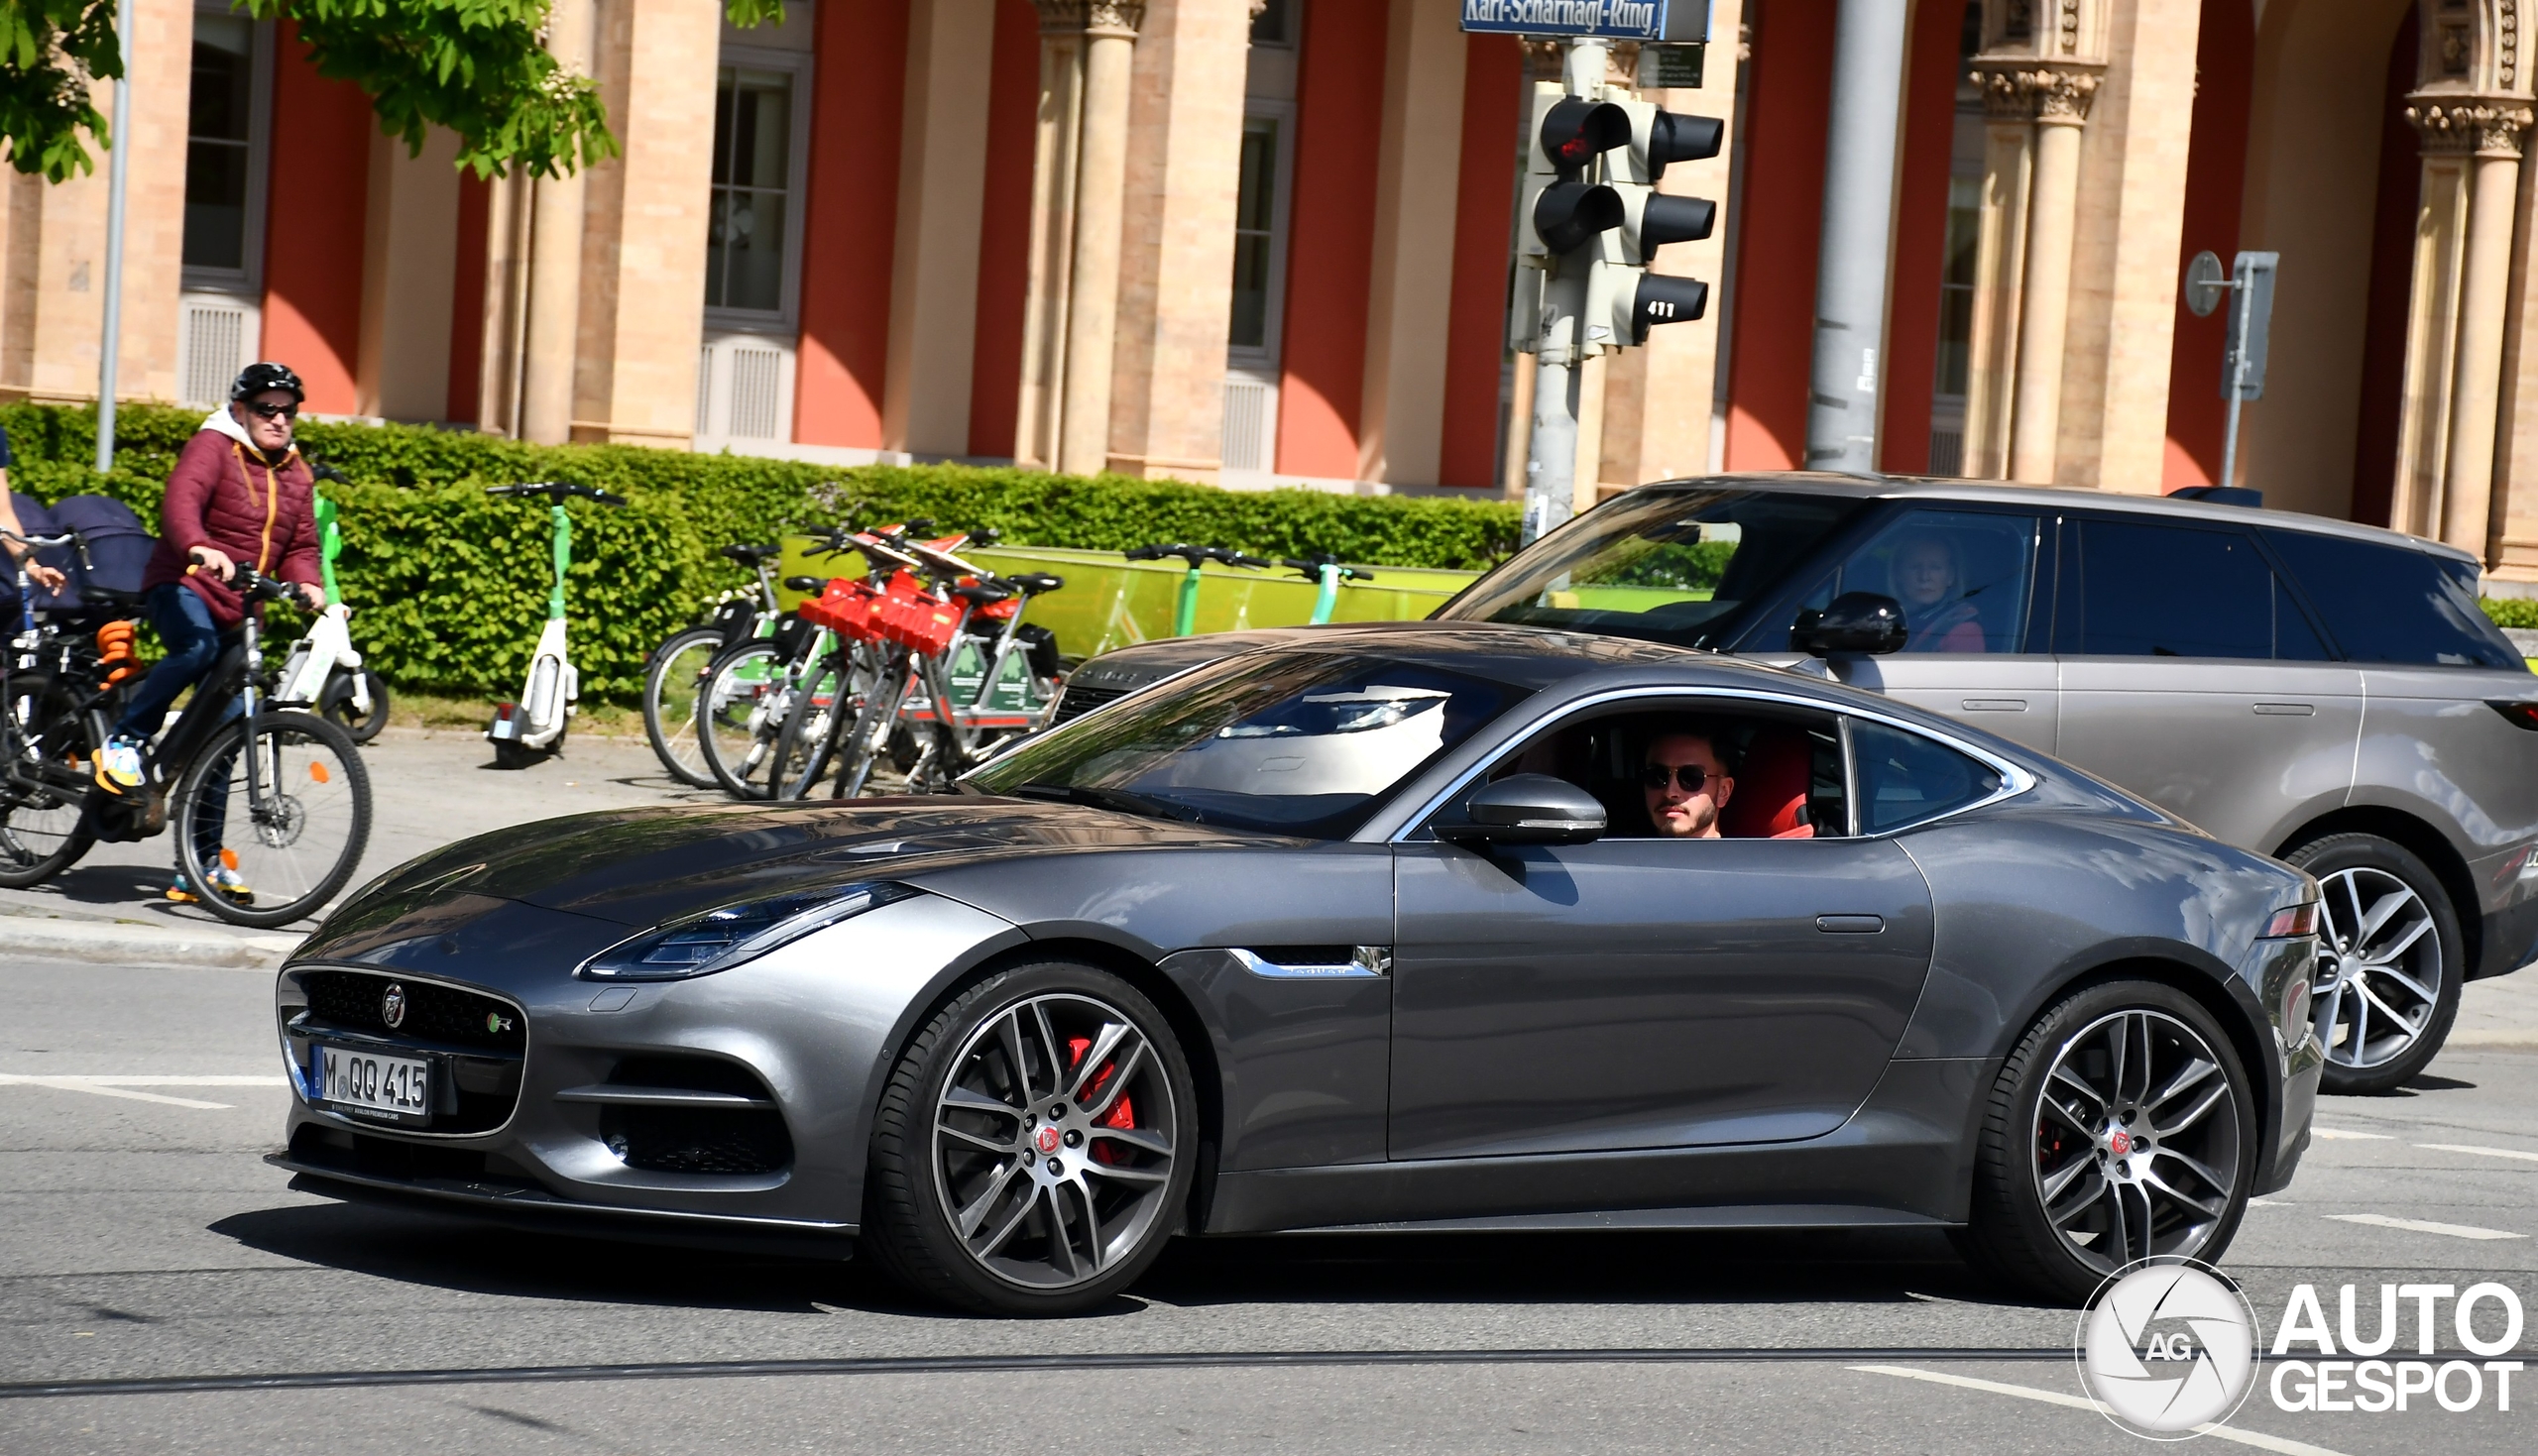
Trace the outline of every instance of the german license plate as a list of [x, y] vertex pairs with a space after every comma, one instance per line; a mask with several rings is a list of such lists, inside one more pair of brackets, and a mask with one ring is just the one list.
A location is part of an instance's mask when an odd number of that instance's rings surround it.
[[319, 1099], [358, 1111], [418, 1118], [429, 1115], [429, 1064], [426, 1061], [393, 1057], [321, 1044], [317, 1049], [320, 1061]]

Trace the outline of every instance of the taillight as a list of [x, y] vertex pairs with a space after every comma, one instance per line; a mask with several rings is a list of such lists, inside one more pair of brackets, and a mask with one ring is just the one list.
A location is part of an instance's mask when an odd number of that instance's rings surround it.
[[2319, 905], [2315, 901], [2305, 904], [2275, 911], [2262, 935], [2265, 939], [2311, 937], [2318, 933]]
[[2508, 722], [2525, 730], [2538, 731], [2538, 702], [2520, 701], [2492, 701], [2487, 704]]

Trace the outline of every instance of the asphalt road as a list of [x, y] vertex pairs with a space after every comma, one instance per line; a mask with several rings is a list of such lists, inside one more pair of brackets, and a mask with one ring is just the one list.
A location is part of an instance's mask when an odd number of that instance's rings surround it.
[[[698, 1255], [498, 1232], [300, 1196], [258, 1158], [276, 1143], [284, 1107], [262, 972], [0, 961], [0, 1451], [967, 1451], [1008, 1446], [1047, 1451], [2130, 1451], [2143, 1448], [2074, 1399], [2070, 1312], [2002, 1299], [1973, 1282], [1940, 1242], [1915, 1236], [1607, 1236], [1245, 1240], [1182, 1244], [1132, 1295], [1084, 1320], [1027, 1324], [947, 1316], [906, 1301], [858, 1267]], [[2365, 1327], [2378, 1282], [2505, 1283], [2538, 1312], [2538, 1141], [2525, 1112], [2538, 1088], [2538, 1053], [2481, 1045], [2453, 1052], [2405, 1095], [2328, 1102], [2321, 1140], [2293, 1188], [2255, 1208], [2228, 1263], [2270, 1330], [2293, 1286], [2365, 1286]], [[2527, 1452], [2526, 1404], [2451, 1414], [2417, 1398], [2406, 1414], [2284, 1413], [2259, 1391], [2233, 1423], [2283, 1450]], [[2472, 1027], [2538, 1026], [2538, 984], [2472, 987]], [[50, 1393], [84, 1382], [130, 1382], [106, 1392]]]
[[[262, 971], [39, 962], [10, 954], [0, 918], [0, 1452], [342, 1452], [1174, 1451], [2142, 1451], [2136, 1439], [2076, 1402], [2071, 1312], [2005, 1299], [1973, 1281], [1940, 1240], [1916, 1235], [1293, 1238], [1185, 1243], [1113, 1307], [1082, 1320], [1033, 1324], [953, 1317], [907, 1301], [860, 1267], [692, 1254], [492, 1231], [292, 1194], [259, 1156], [277, 1145], [285, 1101]], [[2295, 1285], [2318, 1286], [2332, 1323], [2340, 1286], [2361, 1285], [2367, 1332], [2380, 1283], [2505, 1284], [2531, 1312], [2520, 1353], [2538, 1364], [2538, 973], [2471, 987], [2457, 1046], [2402, 1095], [2326, 1102], [2319, 1141], [2293, 1187], [2253, 1208], [2228, 1263], [2270, 1332]], [[376, 751], [381, 829], [363, 877], [457, 836], [553, 813], [676, 797], [639, 744], [588, 742], [566, 760], [496, 778], [474, 739], [412, 737]], [[2538, 1388], [2456, 1414], [2417, 1397], [2405, 1413], [2283, 1412], [2260, 1390], [2211, 1444], [2285, 1452], [2527, 1452]], [[0, 911], [152, 918], [199, 914], [155, 901], [164, 845], [112, 846], [57, 885], [8, 897]]]

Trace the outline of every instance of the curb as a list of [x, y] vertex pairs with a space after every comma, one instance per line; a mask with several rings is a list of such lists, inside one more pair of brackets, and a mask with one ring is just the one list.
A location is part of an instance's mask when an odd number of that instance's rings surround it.
[[252, 969], [275, 969], [302, 938], [288, 935], [197, 933], [132, 925], [11, 915], [0, 919], [0, 939], [11, 952], [32, 957], [114, 964], [124, 963]]

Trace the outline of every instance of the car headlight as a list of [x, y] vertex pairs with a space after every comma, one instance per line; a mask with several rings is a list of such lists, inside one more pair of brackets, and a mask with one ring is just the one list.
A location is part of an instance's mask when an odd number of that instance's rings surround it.
[[876, 907], [914, 896], [920, 892], [894, 882], [861, 882], [773, 896], [722, 907], [652, 929], [608, 949], [584, 963], [578, 974], [588, 977], [627, 981], [674, 980], [704, 975], [742, 964], [800, 938]]

